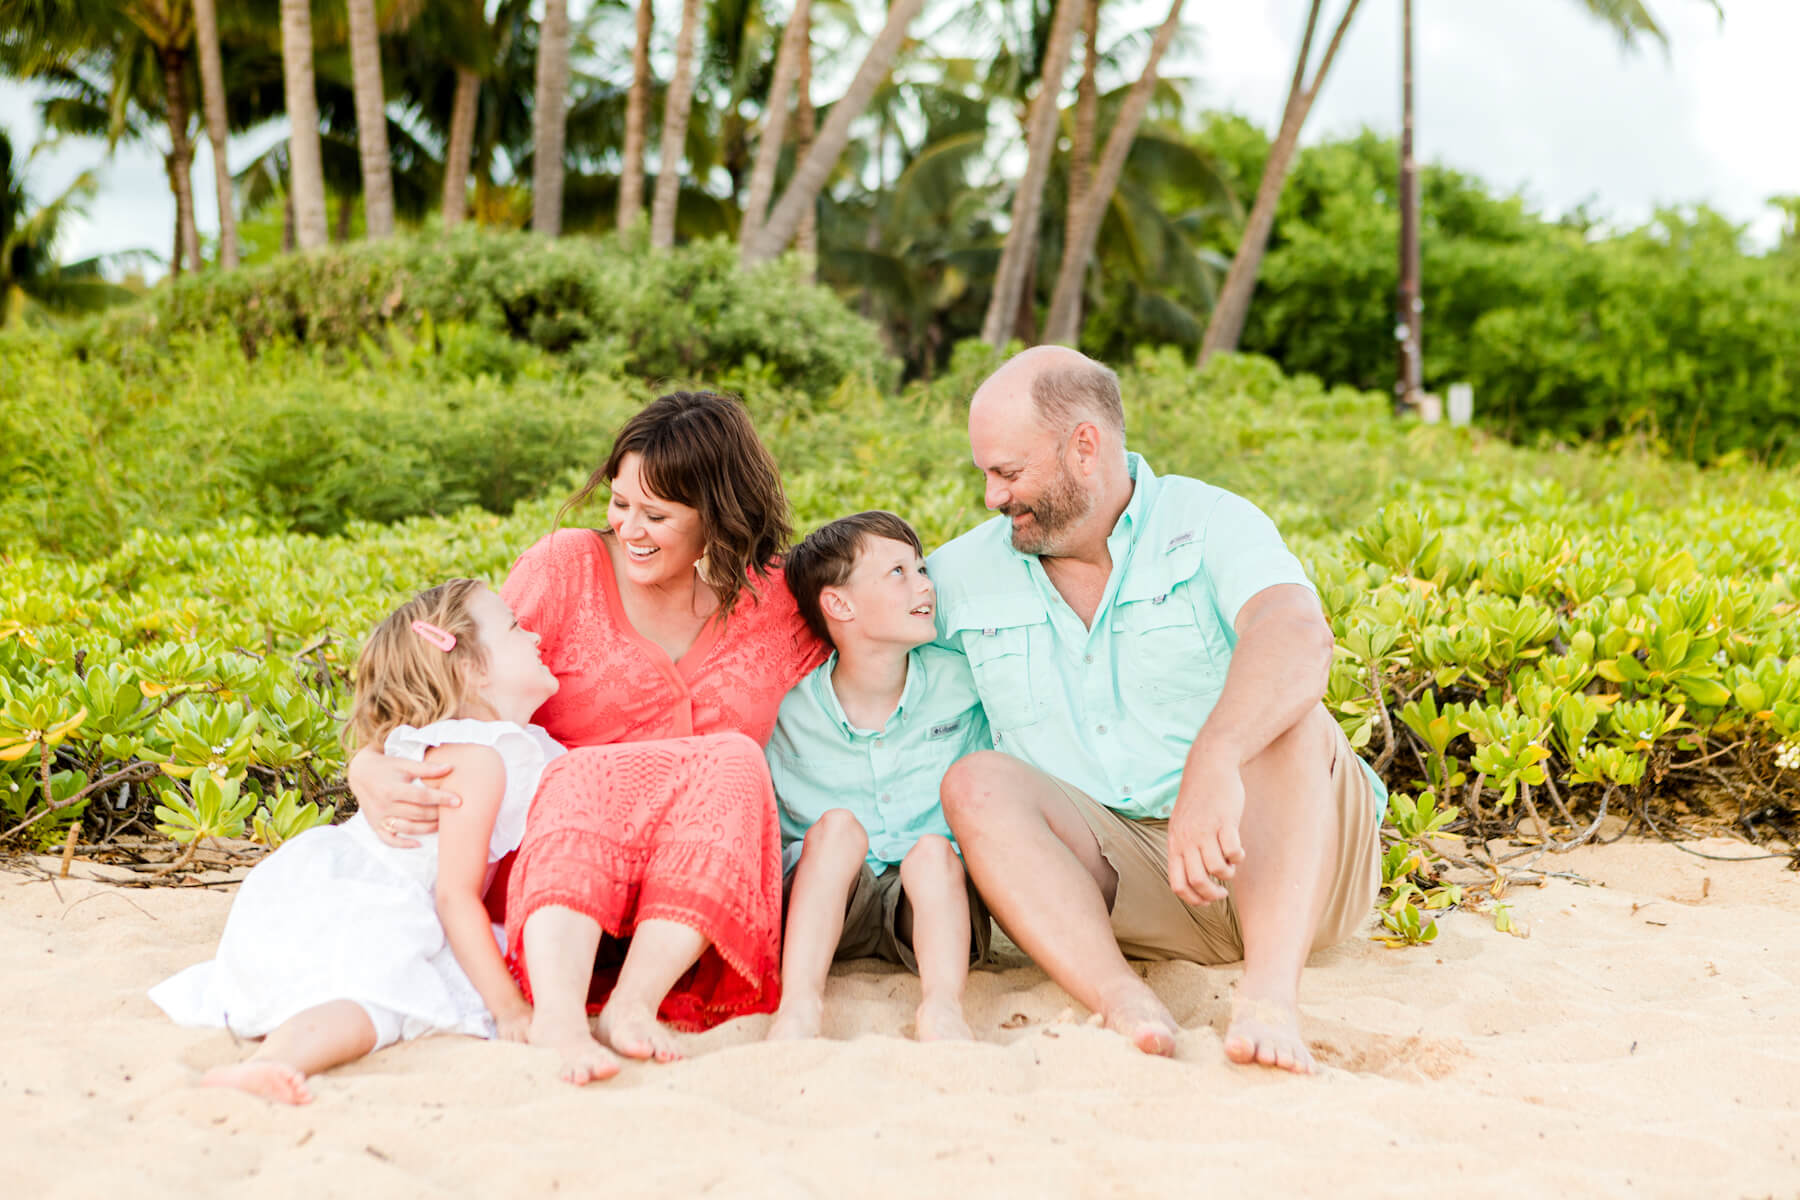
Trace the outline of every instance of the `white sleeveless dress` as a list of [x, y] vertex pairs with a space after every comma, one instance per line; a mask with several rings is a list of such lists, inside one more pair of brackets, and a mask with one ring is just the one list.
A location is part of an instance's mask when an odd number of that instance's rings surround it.
[[[421, 846], [401, 850], [383, 844], [360, 812], [342, 824], [310, 830], [286, 843], [253, 868], [239, 887], [215, 959], [189, 968], [151, 989], [149, 996], [181, 1026], [225, 1026], [241, 1037], [263, 1036], [303, 1010], [346, 998], [363, 1004], [378, 1029], [378, 1045], [440, 1031], [493, 1038], [496, 1028], [478, 993], [456, 960], [435, 912], [437, 837], [420, 837]], [[499, 752], [505, 765], [505, 789], [488, 848], [489, 868], [521, 842], [530, 804], [545, 765], [565, 752], [542, 728], [502, 722], [455, 719], [393, 730], [383, 748], [391, 756], [420, 760], [430, 747], [454, 743], [487, 745]]]

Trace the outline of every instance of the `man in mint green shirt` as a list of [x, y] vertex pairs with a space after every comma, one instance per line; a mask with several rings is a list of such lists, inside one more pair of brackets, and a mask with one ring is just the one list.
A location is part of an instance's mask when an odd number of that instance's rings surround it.
[[969, 415], [971, 449], [996, 518], [933, 553], [940, 643], [966, 654], [996, 747], [961, 760], [945, 777], [941, 800], [969, 871], [999, 923], [1057, 982], [1145, 1051], [1172, 1054], [1177, 1025], [1125, 956], [1245, 963], [1224, 1048], [1231, 1060], [1310, 1072], [1313, 1062], [1298, 1029], [1297, 990], [1307, 953], [1346, 937], [1366, 919], [1379, 882], [1378, 826], [1386, 795], [1321, 704], [1335, 645], [1311, 584], [1267, 517], [1246, 500], [1193, 479], [1157, 476], [1141, 456], [1126, 452], [1123, 404], [1113, 372], [1064, 347], [1037, 347], [1007, 362], [975, 392]]

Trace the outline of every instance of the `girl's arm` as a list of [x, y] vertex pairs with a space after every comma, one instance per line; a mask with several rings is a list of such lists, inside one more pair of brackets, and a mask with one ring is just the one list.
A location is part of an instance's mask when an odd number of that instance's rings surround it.
[[426, 761], [445, 763], [452, 769], [442, 784], [463, 800], [459, 807], [440, 809], [436, 908], [453, 953], [495, 1019], [503, 1040], [524, 1041], [533, 1011], [509, 974], [494, 938], [481, 893], [488, 864], [488, 847], [505, 786], [505, 768], [499, 752], [486, 746], [453, 743], [428, 750]]

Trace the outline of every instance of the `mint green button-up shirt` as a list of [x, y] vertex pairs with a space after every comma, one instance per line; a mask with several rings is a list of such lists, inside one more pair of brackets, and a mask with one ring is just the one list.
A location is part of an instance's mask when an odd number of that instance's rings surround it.
[[795, 842], [830, 809], [845, 808], [858, 818], [870, 838], [866, 863], [877, 873], [899, 862], [924, 835], [936, 833], [954, 841], [940, 807], [939, 788], [946, 770], [969, 752], [992, 748], [989, 730], [965, 657], [934, 644], [910, 651], [907, 678], [898, 707], [881, 730], [860, 729], [851, 724], [831, 682], [837, 654], [803, 678], [784, 698], [767, 751], [784, 842]]
[[[1191, 478], [1156, 476], [1141, 456], [1129, 454], [1134, 494], [1107, 540], [1113, 568], [1091, 626], [1084, 625], [1051, 583], [1037, 557], [1013, 549], [1008, 518], [999, 516], [933, 552], [928, 566], [937, 588], [940, 643], [966, 655], [997, 748], [1072, 784], [1115, 811], [1132, 818], [1167, 818], [1173, 810], [1188, 749], [1219, 698], [1236, 642], [1235, 621], [1245, 602], [1268, 586], [1291, 583], [1316, 590], [1266, 514], [1241, 497]], [[1385, 789], [1364, 763], [1384, 810]]]

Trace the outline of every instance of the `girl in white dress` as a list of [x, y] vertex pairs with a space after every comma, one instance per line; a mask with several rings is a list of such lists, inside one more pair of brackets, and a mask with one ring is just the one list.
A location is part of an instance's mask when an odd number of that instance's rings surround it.
[[381, 622], [359, 656], [349, 734], [356, 744], [384, 744], [387, 753], [449, 764], [453, 770], [437, 785], [460, 795], [461, 807], [441, 809], [439, 831], [408, 850], [383, 845], [360, 813], [341, 825], [310, 830], [286, 843], [252, 870], [239, 888], [215, 957], [152, 988], [151, 998], [182, 1025], [224, 1026], [241, 1036], [266, 1038], [251, 1059], [209, 1071], [202, 1081], [296, 1104], [311, 1100], [305, 1077], [400, 1040], [441, 1031], [525, 1041], [532, 1011], [508, 971], [481, 898], [495, 862], [521, 842], [531, 799], [543, 767], [564, 750], [528, 719], [559, 685], [537, 654], [538, 635], [521, 628], [505, 603], [478, 581], [458, 579], [422, 593]]

